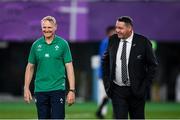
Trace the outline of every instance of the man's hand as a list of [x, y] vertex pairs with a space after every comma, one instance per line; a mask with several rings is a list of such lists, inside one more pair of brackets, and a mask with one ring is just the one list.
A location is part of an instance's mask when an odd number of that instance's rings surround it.
[[68, 106], [70, 106], [75, 103], [75, 92], [71, 91], [69, 91], [67, 96], [67, 100], [66, 100], [68, 104]]
[[25, 88], [27, 89], [24, 89], [24, 101], [28, 103], [30, 103], [31, 99], [32, 101], [32, 96], [30, 91], [29, 88]]

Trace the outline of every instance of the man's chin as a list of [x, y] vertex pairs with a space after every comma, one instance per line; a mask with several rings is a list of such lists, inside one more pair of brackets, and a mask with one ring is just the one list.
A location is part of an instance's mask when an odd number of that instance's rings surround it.
[[118, 38], [122, 39], [121, 38], [123, 37], [119, 35], [118, 34]]
[[43, 35], [47, 38], [49, 38], [53, 35]]

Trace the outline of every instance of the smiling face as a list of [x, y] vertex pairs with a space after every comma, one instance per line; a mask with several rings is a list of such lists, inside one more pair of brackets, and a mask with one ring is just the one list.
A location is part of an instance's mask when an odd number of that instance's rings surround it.
[[124, 23], [126, 22], [118, 21], [117, 19], [116, 24], [116, 33], [117, 33], [119, 38], [124, 39], [128, 38], [131, 34], [132, 32], [132, 26], [128, 24]]
[[47, 20], [43, 20], [41, 23], [42, 32], [46, 40], [47, 39], [51, 39], [52, 37], [52, 40], [55, 34], [56, 28], [57, 30], [57, 25], [52, 21]]

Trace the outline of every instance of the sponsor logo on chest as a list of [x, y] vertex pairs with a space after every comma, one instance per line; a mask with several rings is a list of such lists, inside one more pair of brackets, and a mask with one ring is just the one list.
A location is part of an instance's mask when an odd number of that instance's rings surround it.
[[45, 53], [44, 57], [49, 58], [50, 57], [49, 53]]
[[[42, 49], [42, 45], [41, 44], [37, 46], [37, 50], [38, 52], [43, 51], [45, 50]], [[44, 54], [45, 59], [46, 58], [50, 58], [50, 53], [48, 53], [47, 50]], [[59, 46], [57, 45], [55, 45], [52, 50], [58, 51], [59, 50]]]

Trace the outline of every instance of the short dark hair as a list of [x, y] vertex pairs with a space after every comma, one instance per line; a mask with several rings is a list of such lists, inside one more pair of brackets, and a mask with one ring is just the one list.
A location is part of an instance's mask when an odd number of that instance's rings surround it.
[[125, 22], [123, 23], [128, 24], [132, 26], [133, 26], [133, 21], [131, 17], [127, 16], [122, 16], [118, 18], [119, 23], [120, 22]]

